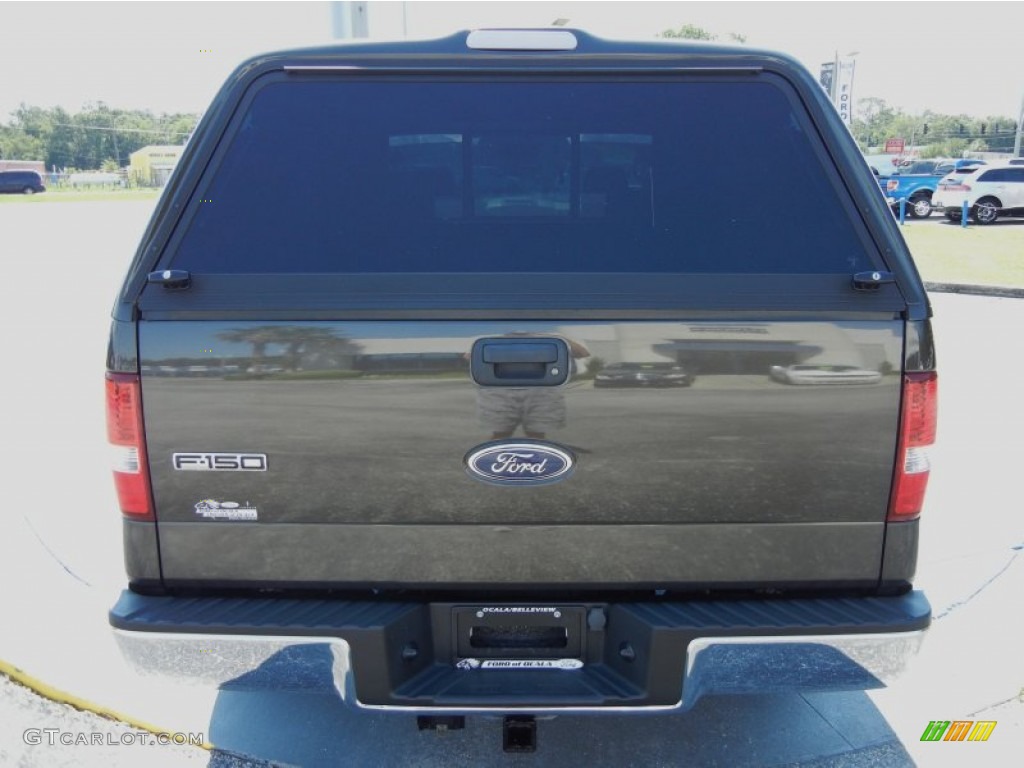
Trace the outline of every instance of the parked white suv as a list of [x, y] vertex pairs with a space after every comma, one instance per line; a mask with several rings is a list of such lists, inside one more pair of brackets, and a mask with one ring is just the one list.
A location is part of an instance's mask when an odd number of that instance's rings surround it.
[[952, 174], [943, 178], [938, 184], [932, 200], [933, 206], [940, 208], [947, 219], [955, 221], [961, 219], [963, 202], [967, 200], [970, 218], [977, 224], [989, 224], [995, 222], [999, 216], [1024, 216], [1024, 165], [1007, 163], [993, 166], [983, 166], [968, 174]]

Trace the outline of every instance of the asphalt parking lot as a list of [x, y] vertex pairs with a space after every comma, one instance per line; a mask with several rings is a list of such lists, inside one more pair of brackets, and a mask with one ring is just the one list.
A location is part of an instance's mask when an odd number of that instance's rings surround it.
[[[1024, 299], [933, 295], [941, 381], [939, 438], [923, 526], [917, 586], [927, 592], [936, 617], [923, 650], [908, 675], [892, 688], [876, 692], [705, 698], [689, 713], [645, 716], [561, 717], [539, 722], [539, 751], [529, 756], [502, 753], [500, 718], [469, 718], [466, 729], [441, 735], [417, 731], [411, 716], [353, 711], [334, 695], [328, 668], [270, 692], [241, 684], [220, 690], [178, 685], [143, 677], [124, 666], [109, 634], [105, 614], [122, 584], [120, 525], [109, 477], [103, 422], [103, 376], [108, 310], [152, 203], [120, 202], [1, 206], [0, 227], [10, 263], [2, 318], [9, 364], [3, 416], [6, 514], [0, 537], [0, 570], [7, 608], [0, 633], [0, 660], [63, 692], [172, 731], [201, 734], [214, 751], [193, 746], [145, 744], [122, 736], [133, 729], [36, 695], [0, 676], [0, 765], [348, 765], [863, 766], [1017, 766], [1024, 746], [1024, 625], [1020, 620], [1024, 578], [1024, 531], [1018, 479], [1024, 414], [1018, 393], [1024, 370], [1018, 331], [1024, 324]], [[996, 720], [997, 727], [985, 743], [920, 742], [929, 720]], [[97, 743], [52, 745], [30, 734], [46, 729], [75, 734], [118, 733]]]

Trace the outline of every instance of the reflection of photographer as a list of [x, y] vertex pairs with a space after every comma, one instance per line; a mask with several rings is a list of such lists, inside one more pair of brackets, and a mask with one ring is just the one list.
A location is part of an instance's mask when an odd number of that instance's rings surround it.
[[[544, 439], [548, 431], [565, 427], [567, 423], [567, 411], [563, 387], [491, 387], [477, 386], [478, 419], [482, 427], [490, 431], [493, 440], [510, 438], [520, 426], [526, 438]], [[575, 374], [575, 360], [590, 356], [589, 350], [580, 343], [566, 339], [571, 357], [571, 372]], [[535, 334], [508, 334], [519, 338]]]
[[547, 431], [564, 427], [568, 421], [564, 395], [560, 388], [550, 387], [518, 388], [504, 388], [478, 388], [477, 395], [478, 415], [481, 425], [492, 432], [492, 439], [504, 439], [512, 436], [520, 425], [527, 438], [544, 439]]

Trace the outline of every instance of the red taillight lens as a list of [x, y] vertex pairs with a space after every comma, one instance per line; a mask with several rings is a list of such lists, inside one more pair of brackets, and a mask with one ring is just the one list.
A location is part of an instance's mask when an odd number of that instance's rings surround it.
[[895, 180], [891, 180], [887, 182], [887, 191], [891, 191], [897, 189], [899, 185], [899, 182]]
[[964, 184], [947, 184], [943, 186], [943, 191], [962, 191], [966, 192], [971, 190], [971, 186]]
[[922, 509], [930, 468], [928, 449], [935, 441], [937, 418], [937, 374], [933, 372], [905, 374], [903, 385], [900, 431], [897, 455], [897, 462], [888, 519], [892, 521], [910, 520], [918, 517]]
[[115, 485], [121, 510], [124, 514], [135, 518], [152, 519], [150, 483], [146, 458], [142, 418], [140, 381], [137, 375], [111, 373], [107, 372], [106, 378], [107, 430]]

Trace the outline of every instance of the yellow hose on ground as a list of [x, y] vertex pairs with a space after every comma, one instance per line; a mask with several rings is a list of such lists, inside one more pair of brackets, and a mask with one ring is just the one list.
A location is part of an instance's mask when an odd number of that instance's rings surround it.
[[[151, 724], [60, 690], [32, 676], [10, 663], [0, 659], [0, 673], [14, 682], [31, 690], [40, 696], [52, 701], [69, 705], [81, 711], [92, 713], [107, 719], [123, 723], [139, 730], [145, 731], [157, 736], [173, 737], [177, 732]], [[196, 746], [211, 752], [216, 747], [208, 742], [204, 742]]]

